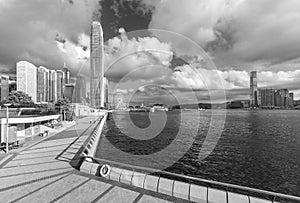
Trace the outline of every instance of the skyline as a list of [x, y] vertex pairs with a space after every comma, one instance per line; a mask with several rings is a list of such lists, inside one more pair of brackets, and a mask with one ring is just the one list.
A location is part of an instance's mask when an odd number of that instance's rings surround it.
[[[259, 87], [285, 88], [289, 89], [295, 93], [295, 99], [300, 99], [300, 41], [298, 37], [300, 30], [299, 25], [300, 16], [296, 14], [300, 7], [300, 1], [246, 1], [191, 1], [183, 5], [178, 1], [134, 1], [136, 6], [128, 1], [101, 1], [101, 8], [96, 1], [73, 1], [57, 0], [50, 3], [40, 2], [32, 0], [24, 2], [17, 0], [8, 2], [0, 0], [0, 26], [8, 29], [1, 29], [0, 48], [0, 73], [14, 73], [15, 63], [21, 60], [27, 60], [38, 66], [42, 65], [51, 69], [61, 67], [64, 61], [70, 66], [73, 74], [81, 74], [88, 75], [90, 45], [89, 30], [93, 16], [102, 22], [105, 44], [105, 53], [108, 63], [124, 54], [150, 48], [165, 51], [168, 55], [154, 53], [150, 51], [134, 54], [112, 69], [107, 74], [111, 83], [116, 83], [127, 74], [141, 66], [152, 64], [160, 67], [159, 71], [136, 72], [135, 76], [123, 82], [121, 91], [129, 91], [142, 84], [141, 80], [153, 81], [155, 85], [168, 89], [183, 98], [187, 98], [186, 103], [189, 103], [187, 89], [192, 89], [200, 101], [207, 101], [209, 97], [205, 89], [207, 85], [213, 89], [219, 89], [219, 85], [214, 83], [216, 75], [222, 79], [227, 100], [249, 99], [249, 71], [259, 71], [258, 83]], [[178, 33], [197, 43], [206, 52], [216, 65], [217, 70], [209, 70], [201, 64], [201, 59], [179, 42], [154, 33], [134, 38], [130, 34], [137, 29], [163, 29]], [[141, 99], [149, 99], [150, 94], [154, 100], [163, 98], [166, 92], [152, 88], [139, 86], [139, 93]], [[195, 66], [199, 75], [204, 75], [209, 83], [205, 84], [191, 70], [190, 65]], [[180, 8], [180, 16], [176, 11]], [[194, 12], [200, 10], [204, 12]]]

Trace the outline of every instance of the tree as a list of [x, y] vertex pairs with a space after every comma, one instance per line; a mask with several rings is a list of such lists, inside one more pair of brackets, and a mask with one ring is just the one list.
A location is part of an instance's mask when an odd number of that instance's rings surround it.
[[7, 100], [3, 101], [1, 101], [2, 105], [6, 103], [9, 103], [13, 105], [10, 107], [35, 107], [35, 105], [30, 96], [21, 91], [11, 91], [9, 94], [9, 98]]
[[55, 104], [55, 107], [58, 112], [62, 114], [63, 118], [63, 120], [71, 121], [74, 120], [74, 112], [70, 102], [67, 98], [63, 98], [59, 99]]

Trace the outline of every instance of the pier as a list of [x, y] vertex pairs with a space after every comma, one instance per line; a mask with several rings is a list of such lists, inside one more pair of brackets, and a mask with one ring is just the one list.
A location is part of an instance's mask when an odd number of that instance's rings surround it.
[[[93, 151], [95, 150], [106, 116], [100, 118], [88, 117], [82, 118], [73, 126], [63, 131], [49, 137], [47, 137], [17, 152], [8, 154], [4, 159], [0, 160], [0, 202], [203, 202], [216, 203], [220, 202], [229, 203], [235, 202], [240, 203], [246, 202], [255, 203], [287, 202], [295, 202], [300, 201], [300, 197], [297, 197], [223, 183], [195, 178], [163, 172], [159, 174], [150, 169], [136, 166], [131, 166], [106, 160], [97, 159], [93, 157]], [[106, 177], [101, 177], [99, 171], [104, 164], [110, 165], [111, 169]]]

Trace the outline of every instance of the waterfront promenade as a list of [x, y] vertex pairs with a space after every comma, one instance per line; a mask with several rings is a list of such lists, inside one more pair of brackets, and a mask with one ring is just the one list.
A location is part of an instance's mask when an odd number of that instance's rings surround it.
[[63, 131], [25, 149], [8, 155], [7, 158], [0, 161], [0, 202], [176, 202], [184, 202], [184, 200], [175, 199], [175, 198], [115, 182], [102, 178], [89, 175], [81, 172], [74, 168], [78, 163], [78, 152], [85, 141], [95, 127], [95, 123], [89, 124], [95, 118], [86, 117], [81, 119], [73, 126]]

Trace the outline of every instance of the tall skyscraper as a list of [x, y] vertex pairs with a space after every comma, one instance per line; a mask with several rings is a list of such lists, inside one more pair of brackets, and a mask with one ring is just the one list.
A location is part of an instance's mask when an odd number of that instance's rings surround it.
[[0, 101], [7, 100], [9, 96], [9, 76], [7, 75], [1, 75], [0, 78], [0, 99], [1, 99]]
[[256, 107], [258, 104], [257, 87], [257, 73], [256, 71], [252, 71], [251, 73], [250, 71], [250, 106], [252, 107]]
[[108, 91], [109, 93], [108, 88], [108, 81], [106, 77], [103, 78], [104, 82], [104, 86], [103, 84], [104, 92], [103, 90], [104, 94], [104, 105], [108, 110], [109, 106], [109, 101], [108, 96], [109, 98]]
[[47, 68], [41, 66], [37, 68], [37, 102], [46, 102], [47, 100], [48, 89], [47, 86], [48, 81], [47, 75], [48, 71]]
[[75, 84], [73, 83], [69, 83], [71, 84], [66, 84], [65, 87], [65, 94], [64, 92], [65, 96], [64, 94], [65, 98], [67, 98], [70, 102], [74, 102], [74, 94]]
[[104, 56], [103, 37], [103, 33], [102, 28], [100, 22], [94, 21], [91, 26], [90, 47], [90, 80], [90, 105], [93, 107], [104, 107], [104, 90], [103, 86], [104, 66]]
[[76, 79], [75, 90], [75, 96], [74, 100], [76, 100], [73, 102], [78, 103], [85, 103], [86, 95], [86, 84], [85, 77], [82, 75], [77, 75]]
[[50, 70], [50, 101], [55, 102], [57, 101], [57, 72], [54, 70]]
[[57, 99], [59, 99], [63, 98], [63, 92], [64, 88], [62, 87], [64, 86], [63, 79], [63, 71], [59, 70], [56, 71], [57, 75]]
[[17, 62], [17, 91], [21, 91], [28, 95], [32, 98], [33, 102], [36, 102], [37, 100], [37, 68], [32, 64], [26, 61], [19, 61], [21, 62]]

